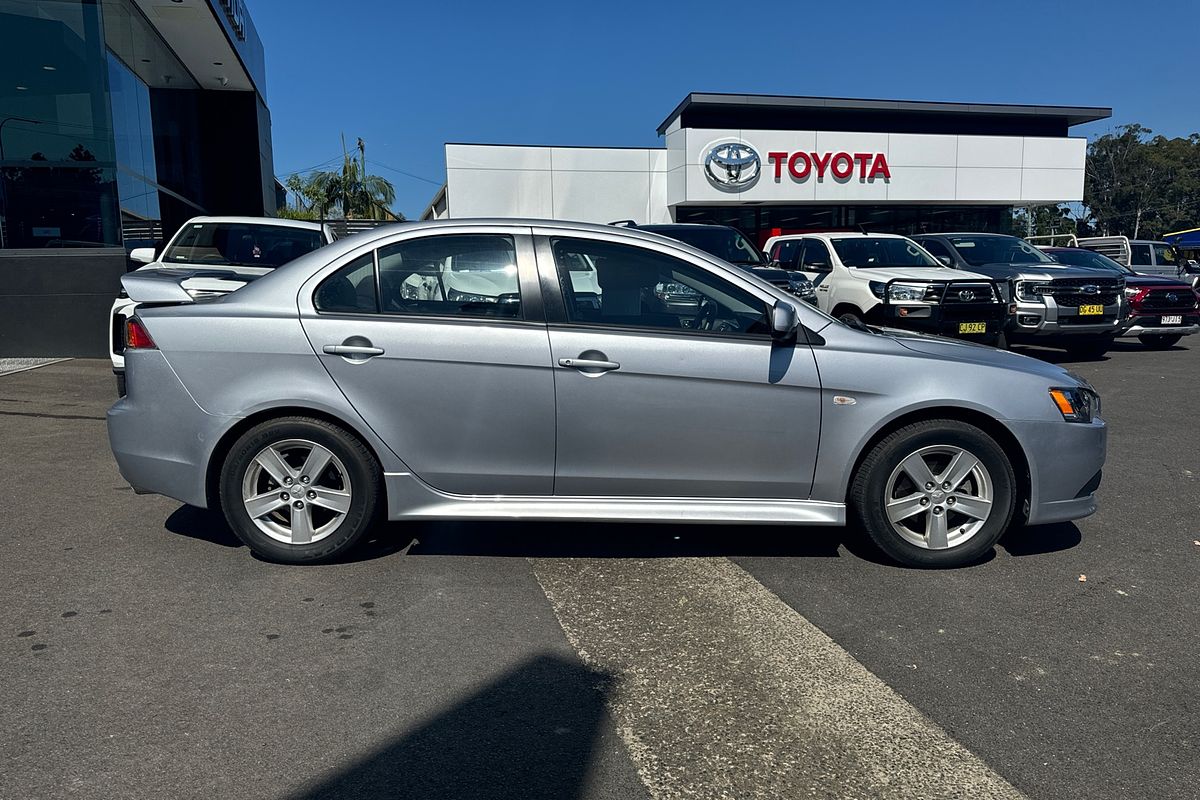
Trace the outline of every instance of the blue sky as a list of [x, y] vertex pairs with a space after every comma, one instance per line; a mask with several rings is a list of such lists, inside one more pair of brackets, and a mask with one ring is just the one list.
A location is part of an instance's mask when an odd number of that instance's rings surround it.
[[1112, 106], [1113, 120], [1075, 129], [1075, 135], [1100, 135], [1117, 123], [1138, 122], [1169, 137], [1200, 131], [1195, 109], [1200, 53], [1193, 36], [1200, 18], [1197, 0], [1141, 3], [1091, 2], [934, 2], [782, 3], [760, 2], [476, 2], [404, 0], [249, 0], [250, 10], [267, 52], [267, 98], [272, 114], [276, 173], [281, 176], [340, 156], [340, 133], [366, 140], [368, 167], [395, 183], [398, 210], [413, 218], [423, 210], [445, 177], [443, 147], [446, 141], [577, 145], [658, 146], [657, 125], [689, 91], [764, 93], [899, 99]]

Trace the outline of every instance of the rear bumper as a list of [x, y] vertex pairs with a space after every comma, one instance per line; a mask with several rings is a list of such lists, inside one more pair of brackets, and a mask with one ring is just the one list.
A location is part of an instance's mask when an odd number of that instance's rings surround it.
[[1030, 509], [1027, 523], [1033, 525], [1067, 521], [1089, 516], [1097, 510], [1095, 494], [1106, 457], [1107, 427], [1103, 420], [1098, 419], [1089, 424], [1048, 421], [1016, 421], [1007, 423], [1023, 446], [1029, 461], [1030, 481]]
[[205, 471], [212, 450], [221, 435], [237, 418], [212, 416], [199, 408], [159, 351], [137, 351], [129, 352], [127, 359], [127, 393], [107, 411], [107, 424], [110, 446], [122, 475], [137, 492], [160, 494], [203, 509], [208, 503]]

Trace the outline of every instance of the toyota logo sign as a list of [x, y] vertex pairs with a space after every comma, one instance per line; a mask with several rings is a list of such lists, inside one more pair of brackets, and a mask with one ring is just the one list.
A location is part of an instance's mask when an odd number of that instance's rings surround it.
[[971, 290], [961, 290], [958, 294], [960, 301], [965, 302], [971, 302], [975, 297], [975, 293]]
[[746, 188], [757, 181], [761, 173], [761, 160], [754, 148], [743, 142], [734, 141], [717, 144], [710, 148], [704, 160], [704, 170], [707, 177], [718, 189], [735, 190]]

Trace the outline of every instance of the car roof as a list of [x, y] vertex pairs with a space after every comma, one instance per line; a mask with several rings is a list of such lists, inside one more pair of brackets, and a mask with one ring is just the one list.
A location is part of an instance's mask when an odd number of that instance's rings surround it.
[[631, 226], [623, 226], [630, 230], [643, 230], [656, 231], [661, 229], [672, 230], [688, 229], [697, 230], [725, 229], [730, 230], [738, 230], [732, 226], [715, 223], [652, 223], [650, 224]]
[[324, 227], [322, 223], [308, 220], [299, 220], [271, 217], [231, 216], [198, 216], [190, 219], [184, 224], [211, 224], [215, 223], [264, 225], [320, 231]]
[[804, 238], [876, 238], [905, 239], [910, 238], [902, 234], [875, 232], [834, 231], [832, 232], [817, 232], [797, 234], [785, 234], [769, 237], [773, 240], [782, 240]]
[[956, 236], [990, 237], [999, 238], [1021, 238], [1014, 235], [990, 232], [953, 231], [955, 232], [944, 232], [917, 234], [914, 238], [933, 236], [941, 236], [945, 237]]

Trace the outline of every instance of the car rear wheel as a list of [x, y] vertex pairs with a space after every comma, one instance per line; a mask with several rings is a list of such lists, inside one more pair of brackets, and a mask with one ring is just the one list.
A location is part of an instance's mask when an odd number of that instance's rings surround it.
[[1145, 346], [1152, 349], [1168, 349], [1172, 347], [1180, 341], [1183, 336], [1179, 335], [1143, 334], [1138, 337], [1140, 342]]
[[872, 540], [885, 553], [902, 564], [919, 567], [952, 567], [972, 563], [990, 551], [1012, 520], [1016, 499], [1016, 482], [1012, 465], [1001, 447], [987, 434], [973, 426], [956, 420], [932, 420], [912, 424], [890, 434], [873, 448], [857, 471], [851, 492], [851, 505]]
[[340, 428], [320, 419], [290, 417], [262, 422], [241, 436], [228, 453], [220, 477], [220, 501], [225, 517], [236, 535], [258, 555], [268, 560], [293, 564], [315, 563], [333, 559], [351, 548], [373, 524], [381, 492], [378, 463], [363, 443]]

